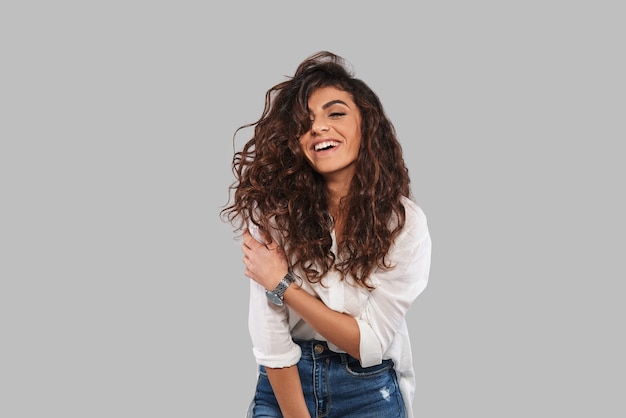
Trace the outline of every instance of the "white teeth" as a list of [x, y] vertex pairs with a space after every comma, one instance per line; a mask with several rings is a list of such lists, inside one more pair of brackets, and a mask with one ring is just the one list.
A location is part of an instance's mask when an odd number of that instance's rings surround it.
[[318, 150], [324, 149], [329, 147], [333, 147], [338, 145], [338, 142], [334, 141], [325, 141], [315, 145], [315, 151], [320, 151]]

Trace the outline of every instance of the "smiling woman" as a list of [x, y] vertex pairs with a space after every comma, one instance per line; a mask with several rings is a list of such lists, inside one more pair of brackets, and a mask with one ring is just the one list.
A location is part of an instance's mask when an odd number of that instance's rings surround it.
[[254, 126], [254, 135], [233, 158], [232, 166], [236, 179], [231, 187], [232, 199], [221, 214], [242, 235], [244, 274], [250, 279], [249, 328], [258, 369], [257, 386], [248, 411], [248, 417], [412, 417], [415, 380], [409, 336], [405, 318], [408, 309], [427, 285], [431, 258], [431, 244], [426, 217], [410, 193], [408, 172], [395, 131], [375, 93], [362, 81], [353, 76], [342, 58], [325, 50], [304, 60], [291, 78], [267, 90], [265, 108], [258, 121], [240, 128]]
[[[335, 184], [344, 188], [343, 194], [347, 194], [350, 181], [354, 173], [357, 158], [361, 142], [361, 117], [360, 112], [349, 93], [334, 87], [323, 87], [313, 92], [309, 98], [308, 107], [311, 114], [311, 129], [307, 130], [299, 139], [303, 152], [314, 170], [325, 178], [327, 183]], [[334, 215], [338, 215], [339, 209], [335, 206]]]

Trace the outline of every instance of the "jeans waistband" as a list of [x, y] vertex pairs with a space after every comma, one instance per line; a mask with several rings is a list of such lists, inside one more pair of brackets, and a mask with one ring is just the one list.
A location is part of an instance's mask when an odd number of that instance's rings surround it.
[[316, 340], [300, 340], [295, 339], [293, 341], [301, 347], [302, 354], [302, 358], [321, 359], [329, 359], [332, 361], [337, 361], [344, 364], [353, 361], [358, 363], [358, 360], [346, 353], [337, 352], [330, 350], [326, 341]]

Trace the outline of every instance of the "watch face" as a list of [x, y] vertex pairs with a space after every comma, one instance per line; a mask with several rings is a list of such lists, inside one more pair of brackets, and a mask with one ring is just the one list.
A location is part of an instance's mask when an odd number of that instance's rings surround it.
[[266, 295], [270, 301], [279, 306], [282, 306], [283, 304], [283, 300], [276, 294], [274, 292], [266, 291]]

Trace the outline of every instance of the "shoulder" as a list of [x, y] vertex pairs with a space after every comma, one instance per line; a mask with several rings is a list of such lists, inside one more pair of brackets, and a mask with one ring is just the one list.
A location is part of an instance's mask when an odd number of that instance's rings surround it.
[[413, 225], [418, 224], [427, 225], [427, 220], [426, 215], [420, 206], [413, 200], [407, 197], [402, 197], [402, 200], [401, 200], [405, 210], [406, 219], [406, 223]]
[[402, 197], [402, 203], [405, 209], [405, 224], [403, 230], [402, 235], [406, 234], [420, 240], [429, 236], [427, 219], [426, 215], [420, 206], [413, 200], [407, 197]]

